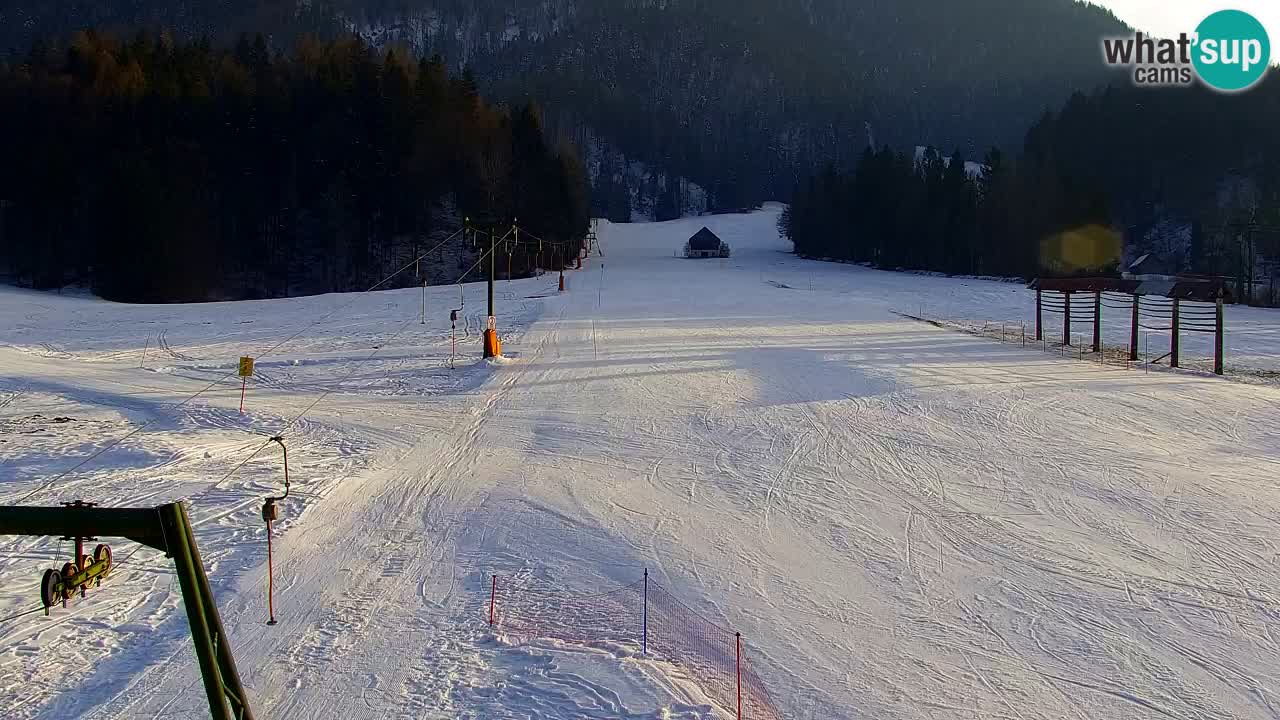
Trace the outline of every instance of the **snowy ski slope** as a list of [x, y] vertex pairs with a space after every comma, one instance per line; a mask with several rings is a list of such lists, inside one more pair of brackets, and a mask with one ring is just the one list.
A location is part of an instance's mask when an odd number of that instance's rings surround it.
[[[1280, 493], [1280, 389], [1182, 373], [1136, 371], [1069, 360], [907, 320], [894, 310], [976, 321], [1029, 319], [1031, 295], [1019, 285], [896, 274], [796, 259], [776, 233], [777, 205], [756, 214], [601, 227], [602, 248], [557, 296], [552, 276], [497, 285], [506, 362], [477, 362], [485, 288], [469, 284], [459, 332], [467, 356], [450, 370], [448, 310], [458, 306], [458, 289], [431, 289], [426, 324], [419, 324], [420, 290], [210, 305], [122, 306], [88, 298], [0, 289], [0, 503], [50, 504], [80, 498], [123, 507], [185, 499], [257, 718], [729, 718], [679, 668], [617, 643], [512, 642], [484, 625], [490, 573], [590, 593], [635, 582], [644, 570], [690, 607], [741, 632], [783, 718], [1263, 718], [1280, 716]], [[117, 573], [84, 601], [0, 622], [0, 718], [207, 718], [176, 581], [160, 554], [116, 539]], [[0, 537], [0, 619], [33, 607], [40, 572], [69, 557], [68, 542]], [[275, 539], [278, 626], [266, 627], [265, 535], [257, 509], [281, 484], [279, 453], [272, 448], [236, 470], [250, 451], [316, 402], [287, 432], [294, 486]], [[1280, 366], [1280, 314], [1231, 308], [1228, 358], [1260, 367]], [[678, 260], [673, 253], [705, 223], [735, 248], [730, 260]], [[300, 331], [297, 338], [261, 358], [242, 417], [234, 364]], [[128, 441], [69, 473], [83, 459], [145, 423]]]

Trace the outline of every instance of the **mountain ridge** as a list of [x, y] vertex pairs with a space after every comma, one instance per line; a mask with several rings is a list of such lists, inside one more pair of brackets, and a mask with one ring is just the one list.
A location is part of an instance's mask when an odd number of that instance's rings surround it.
[[[594, 163], [598, 196], [602, 181], [628, 184], [633, 196], [654, 198], [677, 175], [707, 187], [715, 207], [737, 206], [787, 194], [805, 174], [827, 162], [848, 167], [873, 134], [877, 144], [958, 148], [975, 157], [991, 144], [1013, 145], [1044, 111], [1059, 106], [1075, 90], [1090, 90], [1117, 76], [1100, 61], [1099, 37], [1129, 30], [1106, 9], [1072, 0], [966, 0], [962, 3], [803, 0], [785, 8], [763, 0], [609, 0], [584, 5], [572, 0], [310, 0], [229, 0], [214, 7], [152, 2], [65, 3], [54, 9], [26, 0], [0, 2], [0, 19], [24, 17], [29, 38], [94, 23], [126, 30], [141, 25], [166, 25], [181, 33], [229, 38], [241, 29], [269, 32], [278, 51], [287, 48], [299, 33], [355, 32], [377, 46], [402, 45], [422, 55], [441, 54], [454, 69], [469, 69], [487, 94], [515, 101], [536, 97], [545, 109], [549, 129], [578, 142], [603, 141]], [[2, 40], [11, 47], [21, 43], [11, 34]]]

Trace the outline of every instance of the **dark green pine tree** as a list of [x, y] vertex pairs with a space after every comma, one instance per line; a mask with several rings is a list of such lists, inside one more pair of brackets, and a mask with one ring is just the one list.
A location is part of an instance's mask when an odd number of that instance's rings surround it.
[[679, 186], [679, 181], [675, 178], [668, 176], [666, 180], [666, 186], [659, 197], [655, 209], [655, 221], [667, 221], [680, 218], [683, 214], [682, 199]]
[[975, 233], [975, 213], [972, 186], [967, 175], [964, 154], [958, 149], [953, 152], [945, 168], [942, 186], [943, 202], [942, 234], [944, 242], [942, 267], [945, 272], [956, 274], [973, 272], [972, 239]]
[[[517, 107], [511, 118], [511, 186], [510, 193], [513, 215], [519, 219], [521, 225], [528, 227], [540, 235], [554, 235], [557, 229], [552, 208], [552, 195], [558, 184], [555, 167], [551, 160], [543, 133], [540, 111], [532, 102]], [[556, 237], [556, 241], [568, 239], [563, 237]]]
[[620, 223], [630, 223], [632, 218], [632, 205], [631, 190], [627, 182], [626, 174], [609, 180], [607, 186], [607, 217], [611, 222]]
[[587, 234], [590, 223], [590, 201], [585, 169], [575, 147], [568, 143], [561, 143], [558, 147], [554, 163], [557, 174], [557, 188], [558, 196], [552, 206], [558, 209], [558, 217], [555, 229], [555, 236], [578, 244]]
[[[524, 106], [513, 116], [482, 101], [470, 77], [449, 78], [440, 59], [416, 62], [397, 50], [373, 52], [359, 37], [302, 41], [291, 55], [271, 54], [262, 36], [243, 36], [231, 50], [216, 50], [208, 42], [175, 43], [165, 35], [142, 33], [126, 44], [86, 31], [64, 50], [38, 49], [24, 67], [0, 67], [0, 154], [7, 161], [0, 175], [0, 265], [26, 283], [48, 288], [81, 278], [110, 299], [157, 301], [266, 296], [367, 287], [418, 255], [428, 237], [447, 238], [465, 216], [488, 212], [496, 226], [509, 222], [515, 197], [540, 236], [575, 244], [587, 233], [589, 202], [582, 164], [572, 146], [548, 149], [534, 106]], [[438, 256], [432, 277], [449, 282], [479, 254], [460, 245], [457, 253]], [[413, 284], [411, 273], [394, 284]]]
[[851, 241], [855, 244], [854, 258], [860, 261], [879, 262], [879, 240], [888, 229], [887, 211], [891, 210], [882, 204], [881, 195], [886, 191], [885, 183], [892, 181], [885, 169], [879, 161], [874, 150], [869, 144], [860, 155], [853, 177], [849, 202], [853, 218]]

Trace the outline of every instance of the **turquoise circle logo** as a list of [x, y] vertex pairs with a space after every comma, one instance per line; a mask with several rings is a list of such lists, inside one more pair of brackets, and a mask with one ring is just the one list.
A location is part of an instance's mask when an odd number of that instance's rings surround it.
[[1208, 85], [1218, 90], [1232, 92], [1249, 88], [1261, 78], [1270, 63], [1271, 53], [1269, 38], [1264, 26], [1251, 14], [1238, 10], [1222, 10], [1209, 15], [1197, 27], [1197, 37], [1193, 63], [1201, 79]]

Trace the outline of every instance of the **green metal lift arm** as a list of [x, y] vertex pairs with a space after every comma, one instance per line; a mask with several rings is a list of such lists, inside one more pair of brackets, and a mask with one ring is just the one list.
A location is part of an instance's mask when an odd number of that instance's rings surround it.
[[182, 592], [196, 654], [213, 720], [253, 720], [253, 715], [235, 665], [227, 635], [221, 621], [184, 506], [179, 502], [152, 508], [129, 508], [0, 506], [0, 535], [83, 537], [123, 537], [163, 552], [172, 559]]
[[0, 510], [0, 535], [83, 537], [123, 537], [169, 554], [160, 520], [160, 508], [43, 507], [37, 506], [2, 506]]

